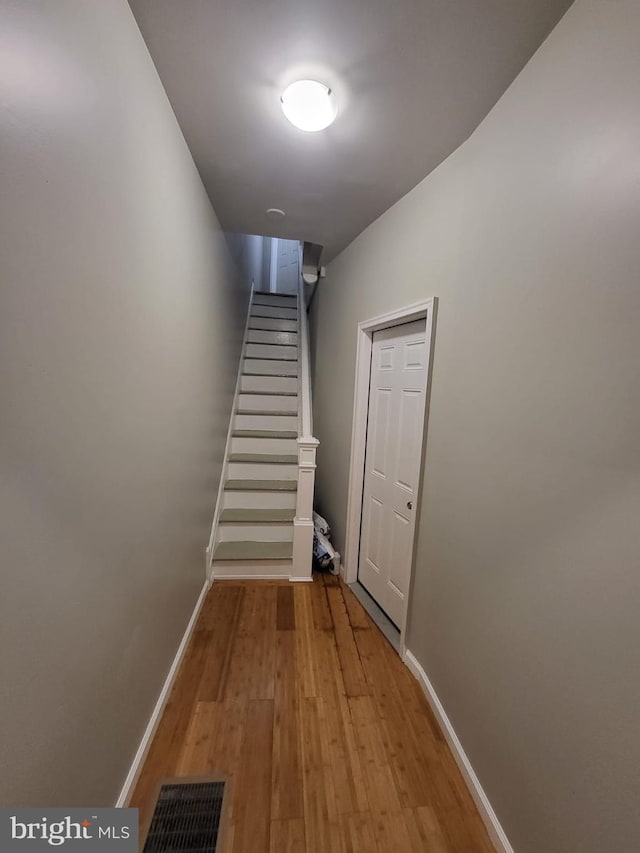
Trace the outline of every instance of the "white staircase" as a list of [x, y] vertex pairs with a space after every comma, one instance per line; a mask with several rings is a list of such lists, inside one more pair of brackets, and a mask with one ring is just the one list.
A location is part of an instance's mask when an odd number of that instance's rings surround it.
[[211, 572], [214, 578], [288, 578], [292, 580], [310, 580], [313, 536], [312, 508], [317, 440], [312, 435], [307, 319], [302, 281], [297, 296], [256, 292], [252, 294], [239, 378], [227, 448], [227, 455], [212, 537]]

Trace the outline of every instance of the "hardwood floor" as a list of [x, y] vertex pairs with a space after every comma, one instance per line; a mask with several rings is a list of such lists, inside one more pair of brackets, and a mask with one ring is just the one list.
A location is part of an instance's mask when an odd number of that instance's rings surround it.
[[473, 802], [419, 686], [348, 588], [331, 576], [317, 576], [312, 584], [220, 581], [212, 585], [130, 804], [140, 809], [141, 826], [147, 825], [159, 781], [172, 777], [226, 774], [231, 782], [227, 853], [483, 853], [493, 849]]

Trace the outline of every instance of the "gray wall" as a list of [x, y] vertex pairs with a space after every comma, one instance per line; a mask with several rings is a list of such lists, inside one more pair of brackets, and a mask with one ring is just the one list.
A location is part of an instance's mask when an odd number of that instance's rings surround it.
[[3, 70], [0, 80], [0, 682], [0, 805], [108, 805], [114, 803], [204, 581], [204, 559], [217, 491], [248, 296], [247, 274], [240, 277], [129, 8], [125, 1], [25, 3], [4, 1], [0, 12]]
[[635, 0], [578, 0], [474, 135], [435, 172], [371, 226], [330, 267], [312, 306], [316, 351], [314, 418], [319, 439], [318, 502], [334, 527], [339, 549], [344, 543], [357, 321], [432, 295], [440, 296], [425, 474], [408, 645], [425, 667], [517, 853], [596, 853], [638, 850], [640, 778], [640, 523], [640, 156], [640, 4]]
[[265, 281], [263, 268], [264, 252], [264, 246], [270, 242], [269, 238], [264, 238], [258, 235], [250, 235], [234, 233], [226, 233], [227, 244], [234, 263], [241, 272], [243, 279], [250, 286], [253, 281], [254, 290], [260, 290], [268, 288], [268, 275]]

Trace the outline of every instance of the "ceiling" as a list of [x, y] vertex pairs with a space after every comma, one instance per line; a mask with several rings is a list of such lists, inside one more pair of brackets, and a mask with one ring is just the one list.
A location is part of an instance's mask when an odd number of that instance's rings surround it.
[[[227, 230], [307, 240], [325, 246], [324, 261], [331, 259], [369, 224], [438, 165], [465, 140], [493, 106], [569, 6], [569, 0], [279, 0], [129, 0], [222, 226]], [[289, 125], [280, 108], [279, 96], [288, 83], [301, 78], [319, 79], [334, 88], [339, 110], [337, 121], [325, 131], [308, 134]], [[275, 223], [265, 216], [267, 207], [284, 209], [286, 218]]]

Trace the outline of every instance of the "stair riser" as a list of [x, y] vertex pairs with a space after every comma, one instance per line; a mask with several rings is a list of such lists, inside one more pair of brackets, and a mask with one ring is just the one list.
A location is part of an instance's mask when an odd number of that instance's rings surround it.
[[295, 517], [295, 510], [286, 508], [282, 509], [241, 509], [227, 509], [222, 511], [220, 517], [220, 524], [242, 523], [261, 526], [262, 525], [275, 523], [288, 524], [292, 524]]
[[270, 430], [279, 431], [290, 430], [297, 431], [298, 425], [298, 420], [297, 416], [257, 415], [246, 415], [236, 414], [234, 421], [234, 429], [241, 430]]
[[293, 308], [265, 306], [260, 305], [256, 305], [251, 308], [250, 317], [265, 317], [279, 319], [297, 320], [297, 309]]
[[243, 363], [243, 374], [255, 374], [267, 376], [274, 376], [297, 377], [297, 362], [273, 360], [249, 359], [245, 359]]
[[285, 345], [297, 346], [297, 334], [293, 332], [263, 331], [261, 330], [249, 330], [247, 338], [248, 342], [256, 344]]
[[218, 530], [217, 542], [260, 541], [264, 542], [271, 541], [279, 541], [289, 542], [293, 541], [293, 524], [280, 524], [262, 525], [240, 524], [228, 524], [224, 523], [219, 525]]
[[284, 320], [273, 318], [267, 318], [262, 317], [249, 319], [249, 329], [264, 331], [263, 330], [289, 332], [297, 332], [297, 320]]
[[227, 491], [225, 490], [223, 494], [223, 508], [295, 508], [297, 492], [293, 491], [280, 491], [276, 492], [254, 491]]
[[267, 295], [255, 294], [253, 300], [253, 305], [267, 305], [275, 307], [297, 308], [297, 301], [296, 297], [269, 296]]
[[229, 479], [225, 482], [224, 487], [225, 492], [236, 491], [273, 493], [276, 492], [295, 492], [297, 489], [297, 480], [286, 479], [282, 480], [270, 480], [262, 479], [250, 480], [247, 478], [233, 480]]
[[218, 579], [230, 578], [245, 579], [289, 579], [292, 572], [292, 560], [271, 560], [240, 562], [242, 561], [224, 561], [214, 560], [213, 565], [213, 578]]
[[291, 346], [283, 346], [255, 343], [249, 343], [246, 348], [245, 357], [271, 359], [279, 359], [289, 361], [298, 361], [298, 351], [297, 347]]
[[277, 412], [290, 411], [297, 411], [297, 397], [289, 396], [265, 395], [246, 395], [240, 394], [238, 401], [238, 409], [269, 411]]
[[233, 437], [231, 444], [231, 453], [262, 453], [291, 454], [298, 455], [298, 447], [296, 438], [279, 439], [269, 438], [237, 437]]
[[281, 480], [297, 480], [298, 474], [298, 466], [285, 464], [265, 464], [229, 462], [227, 472], [228, 479]]
[[267, 395], [271, 394], [286, 393], [297, 393], [298, 389], [298, 383], [297, 378], [279, 377], [242, 376], [240, 382], [240, 392], [252, 392], [257, 391]]

